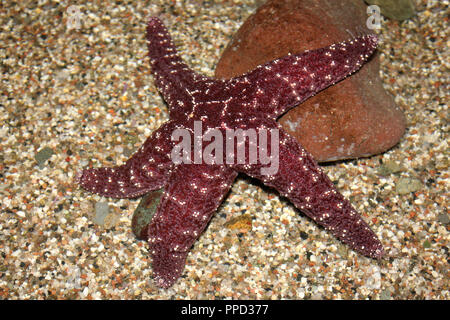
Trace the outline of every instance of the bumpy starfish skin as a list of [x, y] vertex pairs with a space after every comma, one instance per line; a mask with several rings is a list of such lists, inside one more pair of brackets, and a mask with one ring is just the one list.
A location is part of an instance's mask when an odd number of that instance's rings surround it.
[[[372, 35], [361, 36], [352, 40], [296, 55], [290, 55], [265, 64], [242, 76], [227, 80], [218, 80], [200, 75], [192, 71], [180, 58], [165, 27], [158, 18], [152, 17], [148, 23], [147, 36], [150, 61], [156, 84], [168, 105], [171, 119], [153, 133], [144, 144], [124, 165], [111, 168], [85, 169], [77, 179], [83, 188], [101, 195], [118, 198], [132, 198], [163, 187], [164, 191], [157, 211], [148, 227], [148, 239], [153, 260], [153, 269], [156, 282], [161, 287], [170, 287], [182, 273], [188, 251], [203, 230], [229, 190], [238, 172], [242, 172], [258, 179], [277, 190], [298, 208], [353, 249], [369, 257], [380, 258], [383, 254], [383, 247], [376, 236], [343, 196], [339, 193], [308, 152], [278, 126], [275, 120], [286, 111], [321, 90], [337, 82], [359, 69], [376, 48], [377, 38]], [[194, 121], [201, 121], [204, 134], [210, 129], [219, 129], [225, 137], [226, 129], [268, 130], [267, 149], [274, 153], [271, 128], [279, 133], [279, 167], [277, 172], [270, 175], [263, 175], [260, 169], [268, 165], [250, 163], [248, 153], [244, 164], [225, 162], [212, 164], [174, 164], [169, 155], [176, 143], [171, 138], [172, 132], [179, 127], [194, 132]], [[259, 150], [263, 147], [247, 139], [245, 151], [255, 147]]]

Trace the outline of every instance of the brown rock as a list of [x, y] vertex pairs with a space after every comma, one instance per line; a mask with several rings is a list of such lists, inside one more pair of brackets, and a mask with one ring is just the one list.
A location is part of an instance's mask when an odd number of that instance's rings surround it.
[[[283, 128], [294, 137], [320, 162], [363, 157], [383, 152], [395, 145], [404, 133], [405, 127], [405, 119], [403, 113], [395, 104], [393, 99], [383, 88], [379, 73], [379, 59], [377, 53], [359, 72], [319, 93], [302, 104], [292, 109], [279, 119]], [[242, 25], [225, 51], [216, 68], [216, 77], [227, 78], [242, 74], [264, 63], [291, 53], [297, 53], [330, 45], [347, 39], [356, 34], [370, 32], [366, 26], [366, 7], [362, 1], [344, 0], [339, 1], [319, 0], [270, 0], [263, 5]]]

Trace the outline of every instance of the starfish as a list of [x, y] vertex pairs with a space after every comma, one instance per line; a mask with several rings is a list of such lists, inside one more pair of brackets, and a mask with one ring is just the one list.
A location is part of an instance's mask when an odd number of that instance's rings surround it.
[[[156, 85], [168, 105], [170, 119], [151, 135], [130, 159], [121, 166], [85, 169], [77, 176], [77, 181], [84, 189], [103, 196], [117, 198], [134, 198], [154, 190], [164, 188], [156, 212], [144, 233], [149, 244], [152, 260], [153, 273], [157, 285], [165, 288], [170, 287], [182, 273], [187, 255], [192, 245], [202, 232], [229, 190], [239, 172], [260, 180], [266, 185], [275, 189], [308, 216], [354, 250], [372, 258], [381, 258], [384, 253], [382, 245], [374, 233], [345, 198], [337, 190], [312, 157], [298, 142], [280, 128], [275, 120], [286, 111], [323, 89], [356, 72], [375, 50], [378, 41], [376, 35], [365, 35], [323, 48], [281, 58], [260, 66], [244, 75], [230, 79], [220, 80], [197, 74], [181, 60], [167, 30], [158, 17], [151, 17], [147, 27], [148, 54]], [[219, 147], [226, 144], [226, 136], [231, 132], [240, 132], [244, 137], [239, 146], [239, 133], [234, 136], [238, 142], [221, 156]], [[193, 144], [185, 137], [194, 150], [181, 149], [181, 137], [173, 132], [194, 134]], [[269, 167], [261, 155], [269, 150], [276, 165]], [[202, 140], [213, 141], [204, 147], [195, 135], [200, 132]], [[241, 146], [248, 150], [244, 157], [238, 158]], [[252, 159], [252, 151], [260, 154], [260, 159]], [[206, 159], [201, 158], [208, 150], [211, 156]], [[258, 142], [252, 139], [252, 132], [258, 135]]]

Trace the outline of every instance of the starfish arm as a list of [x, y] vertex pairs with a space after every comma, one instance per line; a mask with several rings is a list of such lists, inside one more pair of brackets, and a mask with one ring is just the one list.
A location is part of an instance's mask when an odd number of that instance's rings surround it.
[[[235, 165], [234, 167], [237, 171], [245, 173], [260, 180], [265, 184], [278, 190], [280, 194], [286, 197], [299, 209], [316, 222], [329, 230], [339, 239], [355, 250], [367, 256], [374, 258], [380, 258], [383, 254], [383, 247], [375, 234], [363, 220], [351, 205], [335, 188], [330, 179], [326, 176], [313, 158], [300, 144], [281, 129], [279, 129], [279, 159], [274, 158], [278, 163], [278, 170], [272, 174], [261, 174], [262, 164], [246, 165]], [[275, 128], [276, 124], [271, 127]]]
[[201, 233], [229, 190], [237, 173], [231, 169], [224, 166], [182, 164], [177, 166], [171, 174], [157, 211], [148, 228], [148, 237], [153, 259], [153, 270], [158, 286], [165, 287], [170, 287], [182, 273], [188, 251]]
[[[194, 91], [193, 83], [207, 78], [196, 73], [186, 65], [178, 54], [171, 37], [168, 31], [160, 19], [156, 17], [151, 17], [148, 23], [147, 30], [147, 35], [148, 55], [150, 59], [151, 68], [155, 78], [155, 83], [159, 91], [163, 96], [168, 105], [170, 114], [172, 119], [177, 115], [177, 111], [190, 108], [192, 98], [191, 91]], [[181, 111], [185, 113], [189, 111]]]
[[169, 156], [172, 144], [167, 142], [168, 133], [172, 132], [174, 125], [172, 122], [168, 122], [150, 136], [136, 153], [124, 164], [120, 166], [85, 169], [78, 175], [77, 180], [78, 184], [88, 191], [107, 197], [118, 198], [134, 198], [156, 189], [163, 187], [167, 180], [167, 174], [173, 164]]
[[377, 43], [377, 37], [373, 35], [365, 35], [349, 41], [343, 42], [319, 49], [280, 58], [258, 67], [252, 71], [240, 77], [235, 78], [234, 81], [241, 84], [236, 86], [242, 92], [246, 92], [247, 99], [254, 102], [253, 104], [258, 106], [258, 111], [276, 118], [292, 107], [302, 102], [316, 93], [356, 72], [375, 50]]

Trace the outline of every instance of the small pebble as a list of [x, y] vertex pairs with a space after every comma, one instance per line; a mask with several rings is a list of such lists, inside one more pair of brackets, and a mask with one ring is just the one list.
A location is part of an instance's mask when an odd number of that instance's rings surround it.
[[412, 178], [400, 178], [396, 186], [396, 193], [402, 195], [403, 195], [421, 190], [423, 186], [420, 180]]
[[402, 171], [402, 169], [401, 165], [393, 161], [386, 161], [377, 169], [378, 173], [383, 176], [388, 176], [389, 174], [396, 173]]
[[45, 147], [39, 151], [35, 154], [35, 159], [39, 166], [40, 167], [42, 167], [44, 164], [54, 153], [53, 149], [52, 149], [48, 147]]
[[109, 207], [108, 203], [104, 202], [97, 202], [95, 205], [95, 215], [94, 219], [93, 219], [95, 223], [101, 226], [104, 226], [106, 217], [108, 216], [109, 212]]

